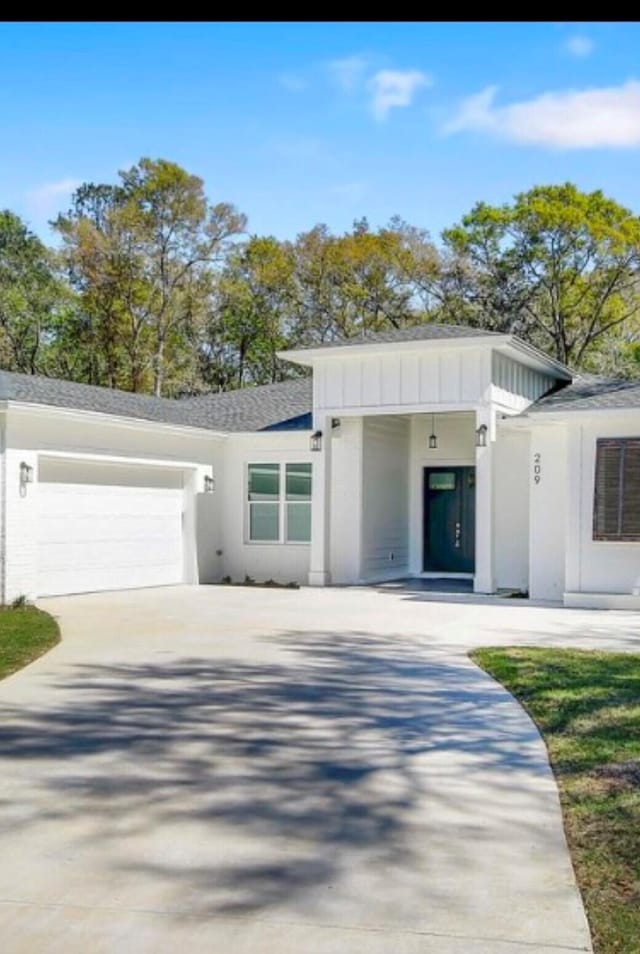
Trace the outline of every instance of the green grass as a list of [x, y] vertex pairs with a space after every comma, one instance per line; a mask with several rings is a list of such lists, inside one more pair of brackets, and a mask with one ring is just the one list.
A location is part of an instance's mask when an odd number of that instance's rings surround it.
[[60, 636], [57, 622], [49, 614], [28, 605], [15, 608], [0, 608], [0, 680], [22, 668], [40, 656], [59, 642]]
[[534, 719], [544, 737], [559, 787], [568, 842], [585, 905], [597, 954], [640, 954], [640, 655], [564, 650], [506, 648], [477, 650], [471, 657], [515, 695]]

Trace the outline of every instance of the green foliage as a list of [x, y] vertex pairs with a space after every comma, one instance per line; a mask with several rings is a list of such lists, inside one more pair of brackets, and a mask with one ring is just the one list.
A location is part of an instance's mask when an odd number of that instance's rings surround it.
[[25, 603], [0, 610], [0, 679], [12, 674], [37, 658], [56, 644], [60, 638], [59, 629], [54, 617]]
[[117, 184], [85, 183], [76, 190], [69, 210], [52, 223], [62, 247], [53, 253], [11, 212], [0, 213], [0, 366], [158, 395], [196, 394], [276, 381], [301, 372], [277, 358], [279, 351], [426, 321], [460, 323], [517, 334], [575, 368], [631, 376], [640, 373], [640, 219], [599, 192], [583, 193], [571, 184], [535, 187], [499, 208], [480, 202], [458, 224], [444, 232], [442, 248], [435, 247], [426, 231], [397, 218], [374, 230], [364, 217], [340, 235], [319, 224], [288, 242], [260, 235], [244, 236], [246, 218], [229, 203], [209, 201], [202, 180], [171, 161], [145, 158], [119, 174]]
[[640, 219], [599, 191], [583, 193], [570, 183], [560, 186], [537, 187], [516, 196], [512, 204], [494, 208], [481, 202], [457, 225], [443, 234], [450, 257], [447, 266], [450, 273], [446, 311], [460, 309], [468, 322], [499, 330], [516, 332], [566, 363], [582, 367], [607, 334], [640, 315], [638, 272], [640, 261]]
[[53, 255], [16, 215], [6, 210], [0, 213], [0, 359], [4, 368], [27, 373], [39, 373], [46, 369], [45, 353], [48, 341], [55, 335], [59, 323], [63, 320], [71, 300], [67, 289], [55, 274]]
[[570, 849], [589, 918], [596, 954], [637, 951], [640, 931], [640, 655], [565, 650], [510, 648], [477, 650], [472, 657], [504, 685], [524, 704], [542, 732], [559, 785]]
[[244, 217], [228, 204], [211, 205], [205, 196], [203, 182], [174, 163], [144, 158], [136, 165], [120, 173], [120, 183], [116, 186], [85, 184], [74, 195], [72, 208], [52, 224], [62, 238], [69, 279], [81, 297], [82, 318], [70, 331], [87, 353], [103, 363], [92, 368], [91, 375], [106, 379], [104, 383], [137, 391], [152, 391], [157, 395], [181, 389], [180, 374], [192, 359], [188, 353], [189, 331], [207, 305], [211, 289], [209, 274], [220, 261], [231, 238], [244, 229]]

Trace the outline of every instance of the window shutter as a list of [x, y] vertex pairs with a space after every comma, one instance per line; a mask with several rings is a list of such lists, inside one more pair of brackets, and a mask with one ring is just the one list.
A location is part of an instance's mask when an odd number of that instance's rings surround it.
[[596, 461], [593, 534], [593, 540], [616, 541], [640, 541], [640, 438], [619, 438], [617, 439], [598, 439], [596, 447]]
[[616, 440], [598, 440], [597, 444], [594, 513], [594, 528], [593, 537], [597, 540], [615, 539], [620, 537], [620, 514], [622, 459], [622, 449], [621, 442]]
[[633, 540], [640, 540], [640, 440], [627, 440], [624, 445], [623, 460], [623, 499], [621, 525], [620, 531], [622, 539]]

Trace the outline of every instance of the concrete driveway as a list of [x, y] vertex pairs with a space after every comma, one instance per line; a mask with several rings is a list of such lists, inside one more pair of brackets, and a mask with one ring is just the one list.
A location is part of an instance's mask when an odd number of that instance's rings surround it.
[[47, 600], [41, 605], [60, 618], [64, 642], [42, 660], [0, 684], [0, 934], [3, 954], [142, 954], [361, 954], [496, 954], [590, 950], [587, 927], [565, 845], [558, 800], [543, 745], [522, 709], [464, 656], [470, 645], [519, 642], [640, 649], [639, 618], [630, 614], [569, 611], [501, 603], [437, 602], [418, 594], [357, 589], [284, 591], [181, 587]]

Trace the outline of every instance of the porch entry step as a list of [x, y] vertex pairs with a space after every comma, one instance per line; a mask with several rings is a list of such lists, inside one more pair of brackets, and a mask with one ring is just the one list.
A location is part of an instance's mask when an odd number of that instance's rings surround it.
[[390, 581], [380, 584], [381, 588], [406, 590], [424, 592], [448, 594], [463, 593], [473, 594], [473, 577], [455, 578], [448, 577], [436, 578], [431, 577], [427, 578], [412, 578]]

